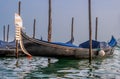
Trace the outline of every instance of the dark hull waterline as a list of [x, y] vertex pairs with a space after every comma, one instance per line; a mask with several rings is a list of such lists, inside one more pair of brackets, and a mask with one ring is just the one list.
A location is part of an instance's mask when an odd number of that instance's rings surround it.
[[[40, 40], [31, 38], [24, 33], [22, 31], [22, 36], [24, 45], [26, 49], [31, 55], [36, 56], [42, 56], [57, 57], [66, 57], [81, 58], [89, 58], [89, 49], [85, 48], [81, 48], [71, 47], [59, 45], [55, 44]], [[104, 57], [109, 56], [111, 56], [112, 55], [114, 51], [114, 47], [109, 47], [111, 46], [107, 47], [103, 49], [102, 49], [105, 53]], [[92, 49], [92, 56], [93, 58], [98, 57], [102, 57], [99, 55], [99, 51], [98, 49], [100, 48], [95, 48], [97, 49]]]

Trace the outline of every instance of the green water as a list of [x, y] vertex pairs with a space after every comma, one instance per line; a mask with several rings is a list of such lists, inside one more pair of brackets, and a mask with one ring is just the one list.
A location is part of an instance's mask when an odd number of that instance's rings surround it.
[[49, 64], [48, 62], [48, 58], [44, 57], [34, 57], [30, 60], [29, 60], [25, 57], [20, 57], [19, 60], [16, 60], [16, 58], [0, 58], [0, 79], [120, 79], [120, 50], [118, 50], [116, 49], [113, 56], [109, 57], [110, 58], [95, 59], [92, 61], [92, 65], [90, 67], [88, 63], [89, 62], [86, 58], [85, 60], [79, 59], [71, 59], [63, 58], [59, 59], [55, 58], [51, 58], [51, 60]]

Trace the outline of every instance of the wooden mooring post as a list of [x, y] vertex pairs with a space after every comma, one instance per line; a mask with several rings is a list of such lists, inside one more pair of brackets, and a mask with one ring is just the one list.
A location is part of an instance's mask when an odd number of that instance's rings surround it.
[[96, 24], [95, 36], [95, 40], [97, 41], [98, 29], [98, 17], [96, 17], [96, 22], [95, 26]]
[[21, 15], [21, 1], [19, 1], [18, 6], [18, 14]]
[[49, 8], [48, 13], [49, 11], [48, 16], [48, 42], [51, 42], [52, 30], [52, 13], [51, 4], [51, 0], [49, 0]]
[[5, 24], [3, 27], [3, 41], [5, 41]]
[[19, 50], [18, 52], [18, 40], [16, 40], [16, 57], [17, 59], [19, 55], [18, 54]]
[[9, 39], [9, 27], [10, 27], [8, 23], [7, 32], [7, 43]]
[[[51, 0], [49, 0], [48, 5], [49, 5], [48, 8], [48, 13], [49, 11], [48, 16], [48, 42], [51, 42], [52, 32], [52, 5], [51, 7], [52, 3], [51, 5]], [[50, 63], [51, 59], [49, 57], [48, 59], [48, 63]]]
[[33, 38], [35, 38], [35, 34], [36, 30], [35, 31], [36, 25], [36, 19], [34, 19], [33, 28]]
[[74, 28], [74, 17], [72, 17], [71, 29], [71, 40], [72, 44], [74, 40], [74, 35], [73, 34], [74, 30], [73, 26]]
[[91, 14], [91, 0], [88, 0], [88, 10], [89, 14], [88, 12], [89, 18], [89, 39], [90, 43], [89, 52], [89, 63], [91, 66], [92, 56], [92, 27]]

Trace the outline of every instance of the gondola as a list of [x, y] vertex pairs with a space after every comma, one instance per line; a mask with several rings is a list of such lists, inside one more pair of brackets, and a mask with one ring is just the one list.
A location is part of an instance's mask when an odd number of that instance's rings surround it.
[[[0, 40], [0, 57], [11, 57], [15, 56], [15, 52], [16, 46], [15, 40], [14, 40], [10, 42], [8, 42]], [[19, 49], [19, 55], [24, 56], [24, 55], [19, 47], [18, 51]]]
[[14, 40], [10, 42], [8, 42], [0, 40], [0, 49], [15, 49], [15, 40]]
[[[16, 40], [19, 40], [20, 41], [20, 45], [25, 54], [29, 56], [33, 55], [34, 56], [41, 56], [58, 57], [64, 57], [81, 58], [89, 58], [89, 40], [83, 43], [82, 43], [78, 46], [72, 44], [72, 41], [66, 42], [68, 43], [56, 42], [50, 42], [34, 38], [32, 38], [25, 34], [22, 30], [22, 18], [17, 14], [15, 14], [15, 18], [16, 34]], [[100, 57], [104, 57], [112, 55], [114, 51], [114, 47], [115, 47], [117, 43], [117, 42], [113, 35], [111, 39], [108, 43], [106, 42], [101, 42], [93, 40], [92, 41], [92, 56], [93, 58]]]
[[[81, 58], [89, 58], [89, 41], [87, 41], [83, 43], [78, 46], [73, 45], [72, 43], [68, 43], [54, 42], [48, 42], [46, 41], [33, 38], [31, 38], [28, 36], [22, 31], [21, 34], [23, 42], [25, 48], [31, 55], [36, 56], [43, 56], [58, 57], [66, 57]], [[102, 57], [111, 56], [113, 54], [115, 45], [117, 44], [116, 40], [112, 35], [112, 37], [110, 41], [111, 42], [106, 43], [108, 42], [100, 42], [93, 40], [92, 41], [92, 48], [93, 46], [92, 53], [92, 57], [94, 58], [98, 57]]]

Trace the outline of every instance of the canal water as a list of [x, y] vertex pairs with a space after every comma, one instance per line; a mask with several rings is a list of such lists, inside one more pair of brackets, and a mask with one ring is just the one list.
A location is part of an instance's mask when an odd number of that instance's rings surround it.
[[58, 58], [60, 59], [55, 58], [51, 58], [51, 60], [49, 63], [47, 57], [33, 57], [30, 61], [29, 59], [25, 57], [20, 57], [17, 61], [17, 59], [13, 57], [14, 58], [6, 58], [4, 57], [0, 58], [0, 79], [120, 79], [120, 50], [116, 48], [116, 49], [113, 56], [107, 58], [103, 58], [95, 59], [92, 61], [92, 65], [90, 67], [88, 63], [89, 61], [86, 59], [76, 59]]

